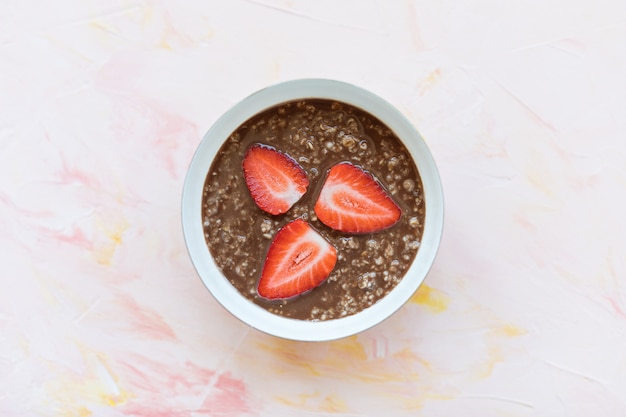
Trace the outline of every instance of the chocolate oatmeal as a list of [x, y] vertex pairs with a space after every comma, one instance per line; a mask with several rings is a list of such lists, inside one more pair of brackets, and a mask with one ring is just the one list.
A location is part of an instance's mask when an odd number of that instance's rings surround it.
[[[390, 292], [406, 273], [420, 246], [425, 214], [422, 185], [417, 169], [406, 148], [390, 129], [372, 115], [350, 105], [329, 100], [314, 99], [285, 103], [262, 112], [244, 123], [232, 133], [221, 148], [207, 175], [202, 200], [202, 218], [207, 245], [218, 267], [237, 290], [251, 301], [277, 315], [306, 320], [328, 320], [354, 314], [374, 304]], [[271, 301], [257, 295], [257, 284], [270, 243], [280, 228], [296, 218], [304, 219], [337, 249], [337, 262], [327, 280], [309, 292], [287, 300]], [[400, 220], [388, 229], [368, 234], [349, 234], [333, 230], [318, 220], [313, 209], [328, 170], [334, 165], [345, 161], [351, 162], [372, 174], [383, 186], [402, 211]], [[252, 144], [262, 144], [274, 147], [294, 159], [306, 172], [310, 185], [305, 194], [285, 214], [271, 215], [260, 209], [251, 198], [242, 174], [242, 158]]]

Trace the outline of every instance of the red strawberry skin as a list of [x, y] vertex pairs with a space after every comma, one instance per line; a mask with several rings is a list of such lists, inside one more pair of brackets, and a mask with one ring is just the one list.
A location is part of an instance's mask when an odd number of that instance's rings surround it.
[[334, 247], [304, 220], [297, 219], [283, 226], [277, 233], [270, 245], [258, 284], [257, 293], [264, 298], [274, 300], [291, 298], [311, 290], [325, 281], [333, 269], [337, 261], [337, 253]]
[[306, 172], [294, 159], [270, 146], [256, 143], [247, 150], [242, 163], [243, 173], [246, 184], [251, 196], [259, 208], [273, 215], [285, 214], [306, 192], [309, 182]]
[[343, 162], [333, 166], [330, 170], [315, 205], [314, 210], [320, 221], [333, 229], [346, 233], [361, 234], [381, 231], [392, 226], [399, 221], [402, 213], [400, 208], [387, 193], [377, 180], [369, 173], [359, 167], [347, 162]]

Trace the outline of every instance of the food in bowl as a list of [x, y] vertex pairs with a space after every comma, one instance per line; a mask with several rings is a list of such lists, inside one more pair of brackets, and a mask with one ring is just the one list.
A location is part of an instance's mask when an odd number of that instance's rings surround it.
[[[232, 315], [253, 328], [274, 336], [301, 341], [326, 341], [354, 335], [382, 322], [405, 304], [423, 282], [434, 262], [443, 230], [443, 194], [436, 164], [425, 142], [409, 121], [389, 103], [371, 92], [345, 82], [323, 79], [301, 79], [282, 82], [262, 89], [239, 101], [218, 118], [201, 141], [189, 165], [182, 192], [181, 217], [185, 242], [190, 258], [203, 283], [217, 301]], [[413, 260], [397, 264], [408, 267], [395, 286], [370, 306], [357, 311], [349, 301], [345, 313], [341, 310], [336, 318], [322, 315], [331, 309], [309, 310], [319, 318], [302, 315], [303, 319], [279, 314], [297, 301], [305, 312], [307, 300], [314, 300], [313, 295], [338, 284], [329, 278], [333, 272], [339, 270], [340, 259], [346, 259], [346, 248], [364, 251], [376, 250], [376, 240], [361, 240], [367, 234], [381, 238], [385, 232], [401, 226], [406, 212], [387, 180], [363, 162], [349, 162], [369, 175], [402, 210], [401, 219], [389, 228], [363, 234], [336, 230], [344, 228], [328, 220], [330, 225], [322, 224], [323, 218], [316, 213], [315, 206], [332, 168], [309, 166], [304, 194], [288, 199], [288, 209], [282, 214], [268, 214], [246, 184], [241, 195], [248, 194], [256, 206], [253, 212], [263, 217], [247, 217], [232, 209], [231, 215], [249, 223], [243, 235], [225, 234], [224, 239], [246, 240], [246, 236], [256, 236], [261, 231], [267, 253], [258, 248], [249, 255], [226, 264], [237, 273], [237, 262], [245, 259], [266, 267], [265, 259], [255, 260], [252, 253], [268, 255], [272, 242], [278, 247], [293, 248], [293, 244], [281, 245], [281, 241], [290, 241], [289, 236], [296, 235], [297, 247], [306, 247], [308, 241], [321, 242], [310, 233], [303, 233], [303, 224], [333, 246], [327, 236], [333, 236], [341, 245], [335, 249], [337, 260], [330, 274], [312, 289], [292, 297], [274, 291], [276, 285], [283, 288], [284, 278], [277, 282], [272, 267], [268, 270], [270, 298], [252, 301], [233, 285], [208, 248], [205, 223], [213, 208], [203, 206], [206, 185], [210, 180], [208, 174], [217, 159], [223, 158], [221, 152], [234, 133], [247, 122], [267, 110], [286, 103], [309, 102], [313, 100], [342, 103], [374, 116], [400, 139], [418, 170], [420, 183], [401, 182], [403, 187], [419, 189], [422, 195], [417, 215], [409, 217], [410, 226], [418, 230], [419, 240], [405, 242], [415, 253]], [[232, 157], [242, 163], [246, 150], [255, 147], [269, 147], [306, 168], [306, 160], [298, 161], [303, 155], [290, 156], [290, 151], [259, 141], [232, 153]], [[313, 206], [301, 209], [303, 215], [290, 217], [308, 198]], [[292, 249], [289, 260], [309, 259]], [[364, 276], [356, 284], [366, 288], [370, 282], [369, 276]], [[228, 178], [232, 186], [223, 185], [228, 194], [238, 179]], [[326, 144], [331, 156], [334, 146]], [[288, 239], [279, 238], [284, 230]], [[259, 287], [246, 289], [258, 293]], [[351, 139], [347, 137], [345, 147], [350, 145]], [[229, 231], [220, 227], [210, 230]], [[368, 263], [376, 265], [377, 257]], [[324, 255], [325, 260], [329, 252], [321, 251]], [[329, 162], [320, 158], [319, 163]], [[294, 228], [285, 226], [296, 223]], [[261, 295], [269, 294], [261, 289]], [[251, 230], [256, 223], [258, 229]]]
[[394, 289], [403, 278], [419, 251], [424, 229], [426, 211], [422, 180], [410, 152], [397, 135], [382, 121], [365, 110], [337, 99], [306, 98], [283, 102], [259, 112], [239, 125], [222, 144], [206, 176], [202, 195], [201, 216], [206, 244], [218, 268], [237, 291], [251, 302], [277, 316], [310, 321], [326, 321], [354, 315], [376, 304]]

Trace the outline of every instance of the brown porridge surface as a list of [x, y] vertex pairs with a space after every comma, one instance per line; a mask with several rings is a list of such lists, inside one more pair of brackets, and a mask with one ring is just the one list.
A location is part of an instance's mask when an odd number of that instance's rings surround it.
[[[327, 320], [354, 314], [374, 304], [386, 295], [403, 277], [419, 249], [425, 214], [422, 184], [416, 167], [406, 148], [390, 129], [372, 115], [350, 105], [329, 100], [313, 99], [283, 103], [264, 111], [244, 123], [231, 134], [222, 146], [207, 175], [202, 200], [202, 220], [207, 245], [218, 267], [237, 290], [251, 301], [277, 315], [306, 320]], [[309, 292], [288, 300], [271, 301], [258, 296], [256, 288], [270, 242], [280, 228], [297, 217], [306, 220], [337, 249], [337, 264], [326, 281]], [[313, 208], [327, 172], [335, 163], [349, 161], [373, 174], [402, 209], [401, 221], [387, 230], [363, 235], [347, 234], [332, 230], [317, 219]], [[270, 145], [294, 158], [308, 174], [310, 184], [306, 193], [286, 214], [273, 216], [258, 208], [247, 191], [242, 171], [242, 161], [246, 148], [255, 143]]]

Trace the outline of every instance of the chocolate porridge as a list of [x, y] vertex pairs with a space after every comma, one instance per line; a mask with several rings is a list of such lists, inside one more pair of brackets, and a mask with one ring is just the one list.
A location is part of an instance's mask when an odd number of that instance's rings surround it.
[[[350, 105], [324, 99], [312, 99], [285, 103], [262, 112], [244, 123], [232, 133], [221, 148], [207, 175], [202, 200], [202, 218], [207, 245], [218, 267], [237, 290], [251, 301], [277, 315], [306, 320], [328, 320], [354, 314], [376, 303], [394, 288], [407, 271], [419, 248], [423, 230], [425, 211], [422, 185], [418, 171], [406, 148], [390, 129], [372, 115]], [[327, 280], [309, 292], [287, 300], [271, 301], [257, 295], [257, 284], [270, 243], [278, 230], [297, 217], [304, 219], [337, 249], [337, 262]], [[313, 209], [327, 172], [334, 164], [347, 161], [364, 168], [379, 181], [402, 211], [400, 220], [389, 229], [367, 234], [348, 234], [331, 229], [318, 220]], [[247, 148], [258, 143], [274, 147], [297, 161], [305, 171], [310, 182], [309, 190], [285, 214], [271, 215], [259, 209], [250, 196], [242, 174], [242, 160]]]

